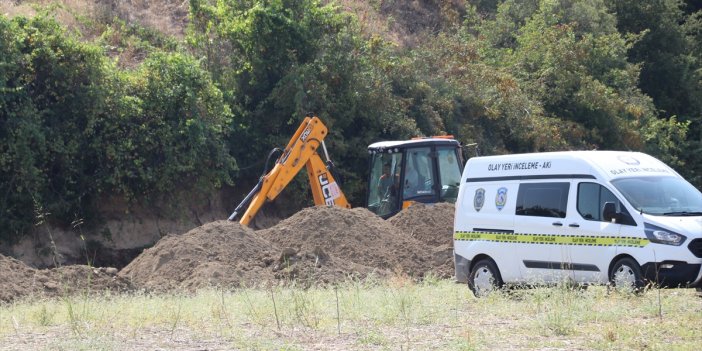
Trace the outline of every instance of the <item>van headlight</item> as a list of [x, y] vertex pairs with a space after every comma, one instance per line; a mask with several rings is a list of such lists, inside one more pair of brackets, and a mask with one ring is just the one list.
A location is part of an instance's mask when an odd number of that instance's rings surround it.
[[647, 237], [651, 242], [656, 243], [668, 245], [679, 246], [686, 240], [685, 236], [660, 227], [645, 223], [645, 233]]

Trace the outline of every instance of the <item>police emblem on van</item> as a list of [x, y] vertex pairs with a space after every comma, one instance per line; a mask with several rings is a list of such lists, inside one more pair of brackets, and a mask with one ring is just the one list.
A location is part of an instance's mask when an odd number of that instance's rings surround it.
[[503, 209], [506, 203], [507, 199], [507, 189], [508, 188], [502, 187], [497, 190], [497, 194], [495, 200], [495, 204], [498, 211]]
[[485, 196], [485, 191], [483, 188], [479, 188], [475, 190], [474, 201], [474, 207], [477, 212], [479, 212], [482, 208], [484, 204]]
[[626, 155], [622, 155], [617, 157], [620, 161], [628, 165], [638, 165], [641, 163], [637, 159], [631, 156]]

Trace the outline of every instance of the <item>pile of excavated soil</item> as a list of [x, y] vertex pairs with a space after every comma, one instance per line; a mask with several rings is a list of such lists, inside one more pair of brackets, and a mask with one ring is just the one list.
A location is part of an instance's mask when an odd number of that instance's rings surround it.
[[28, 295], [32, 294], [36, 289], [36, 283], [33, 278], [34, 278], [36, 270], [15, 259], [1, 255], [0, 256], [0, 280], [3, 284], [0, 284], [0, 301], [8, 301]]
[[181, 235], [169, 235], [163, 238], [153, 247], [146, 250], [122, 270], [119, 275], [131, 280], [135, 287], [149, 291], [166, 291], [176, 289], [193, 290], [204, 287], [215, 286], [237, 287], [258, 285], [273, 280], [273, 267], [279, 250], [263, 239], [252, 230], [237, 223], [223, 220], [205, 224]]
[[396, 273], [420, 277], [431, 271], [443, 277], [450, 277], [453, 273], [452, 254], [451, 246], [424, 243], [418, 238], [428, 238], [430, 233], [418, 234], [430, 229], [418, 219], [429, 218], [438, 224], [451, 206], [443, 205], [439, 207], [428, 207], [423, 211], [406, 211], [397, 216], [398, 227], [362, 208], [348, 210], [337, 207], [312, 207], [303, 210], [267, 229], [254, 231], [235, 222], [217, 221], [206, 224], [181, 235], [170, 235], [161, 239], [155, 246], [145, 251], [119, 273], [120, 277], [129, 279], [136, 288], [151, 291], [190, 290], [211, 286], [234, 287], [293, 283], [304, 286], [340, 282], [351, 278], [362, 279], [372, 274], [381, 277]]
[[390, 223], [408, 235], [427, 245], [434, 247], [445, 245], [453, 246], [453, 230], [455, 206], [450, 203], [443, 203], [429, 204], [417, 203], [405, 209], [394, 216], [388, 219]]
[[275, 278], [285, 283], [293, 283], [298, 286], [307, 287], [343, 282], [352, 279], [364, 279], [372, 274], [380, 277], [385, 276], [390, 272], [383, 271], [345, 260], [332, 257], [319, 247], [311, 251], [298, 251], [289, 246], [282, 250], [279, 260], [273, 268]]
[[96, 268], [76, 265], [47, 270], [34, 269], [17, 260], [0, 255], [0, 301], [9, 301], [26, 296], [62, 296], [83, 292], [141, 290], [160, 292], [176, 290], [191, 291], [204, 287], [219, 286], [227, 288], [292, 283], [307, 286], [344, 281], [350, 278], [361, 279], [372, 274], [381, 277], [393, 274], [405, 274], [419, 279], [430, 272], [446, 278], [453, 276], [452, 238], [453, 204], [422, 205], [417, 204], [401, 212], [386, 222], [364, 208], [346, 209], [335, 207], [312, 207], [303, 210], [267, 229], [257, 231], [226, 220], [211, 222], [180, 235], [169, 235], [163, 238], [153, 247], [146, 250], [118, 273], [115, 268]]
[[7, 302], [30, 296], [41, 297], [52, 297], [67, 296], [84, 293], [99, 293], [107, 291], [131, 291], [131, 284], [126, 280], [116, 276], [117, 270], [113, 268], [95, 268], [83, 265], [74, 265], [51, 269], [37, 270], [15, 259], [0, 255], [0, 298], [0, 302]]
[[419, 203], [411, 206], [405, 209], [389, 219], [388, 222], [409, 236], [417, 240], [427, 246], [431, 252], [431, 265], [435, 274], [442, 278], [451, 278], [455, 273], [453, 258], [453, 227], [455, 207], [454, 204], [448, 203], [425, 204]]
[[117, 276], [118, 270], [115, 268], [97, 268], [84, 265], [71, 265], [45, 270], [37, 270], [37, 274], [35, 280], [42, 284], [44, 296], [51, 297], [90, 293], [100, 293], [108, 291], [122, 292], [133, 290], [131, 283], [127, 279]]
[[348, 209], [321, 206], [304, 209], [274, 226], [257, 232], [264, 238], [281, 247], [286, 247], [305, 253], [320, 251], [336, 259], [338, 263], [351, 266], [353, 264], [374, 268], [380, 273], [389, 272], [402, 273], [418, 277], [423, 276], [430, 268], [429, 258], [430, 254], [424, 245], [400, 231], [394, 226], [363, 208]]
[[335, 258], [322, 248], [307, 248], [297, 245], [289, 245], [281, 246], [271, 242], [257, 232], [236, 222], [222, 221], [210, 222], [181, 235], [170, 235], [163, 238], [153, 247], [145, 251], [119, 273], [120, 277], [130, 279], [136, 288], [151, 291], [187, 290], [192, 291], [199, 288], [215, 286], [227, 288], [273, 285], [291, 283], [304, 286], [338, 282], [352, 278], [363, 278], [376, 271], [372, 268]]

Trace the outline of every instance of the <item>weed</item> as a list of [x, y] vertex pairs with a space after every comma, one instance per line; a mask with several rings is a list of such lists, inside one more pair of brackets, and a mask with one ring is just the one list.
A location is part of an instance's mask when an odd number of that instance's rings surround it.
[[617, 333], [614, 331], [616, 330], [609, 329], [605, 331], [605, 340], [611, 343], [616, 341], [617, 339]]
[[268, 324], [268, 320], [264, 311], [264, 307], [256, 301], [252, 295], [254, 292], [248, 289], [243, 289], [240, 291], [241, 301], [243, 302], [245, 309], [245, 315], [248, 316], [249, 320], [264, 329]]
[[293, 305], [292, 307], [295, 318], [301, 324], [306, 327], [316, 329], [319, 327], [320, 319], [317, 309], [318, 307], [314, 300], [306, 290], [299, 291], [296, 289], [292, 289], [291, 294]]
[[64, 296], [63, 300], [65, 304], [70, 328], [73, 334], [77, 336], [81, 334], [81, 330], [80, 326], [79, 319], [75, 310], [74, 305], [72, 298], [68, 296]]
[[36, 320], [39, 326], [49, 326], [53, 323], [53, 319], [55, 314], [53, 311], [49, 311], [46, 304], [42, 304], [38, 310], [33, 314], [34, 319]]
[[339, 302], [338, 287], [335, 286], [334, 288], [335, 296], [336, 307], [337, 325], [337, 329], [338, 335], [341, 335], [341, 319], [340, 315]]
[[451, 345], [450, 344], [451, 349], [463, 351], [473, 351], [479, 349], [475, 344], [473, 340], [474, 338], [474, 331], [469, 328], [464, 328], [459, 333], [459, 338], [453, 341]]
[[429, 286], [436, 286], [441, 282], [441, 278], [433, 272], [426, 273], [422, 280], [422, 285]]
[[571, 334], [574, 330], [574, 324], [571, 317], [568, 312], [558, 308], [554, 308], [546, 313], [546, 327], [552, 332], [556, 335], [561, 336], [566, 336]]
[[389, 344], [389, 341], [383, 334], [376, 330], [369, 330], [360, 336], [357, 341], [358, 344], [363, 345], [385, 346]]
[[170, 327], [170, 337], [172, 338], [175, 331], [181, 319], [182, 304], [178, 302], [176, 311], [172, 315], [172, 323]]
[[274, 313], [275, 318], [278, 331], [282, 330], [281, 329], [281, 326], [280, 319], [279, 319], [277, 306], [275, 300], [274, 292], [272, 288], [270, 291], [270, 292]]

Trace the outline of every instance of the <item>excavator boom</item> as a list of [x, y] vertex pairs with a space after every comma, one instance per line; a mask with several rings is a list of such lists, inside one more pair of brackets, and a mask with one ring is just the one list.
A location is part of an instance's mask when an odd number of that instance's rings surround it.
[[228, 220], [234, 220], [240, 209], [250, 201], [249, 205], [239, 222], [248, 226], [265, 202], [274, 200], [302, 168], [306, 167], [314, 200], [316, 206], [326, 205], [350, 208], [348, 201], [333, 177], [331, 170], [332, 164], [327, 155], [327, 164], [322, 160], [317, 152], [321, 146], [326, 153], [323, 141], [329, 131], [319, 118], [308, 116], [302, 122], [270, 172], [261, 177], [258, 183], [231, 215]]

